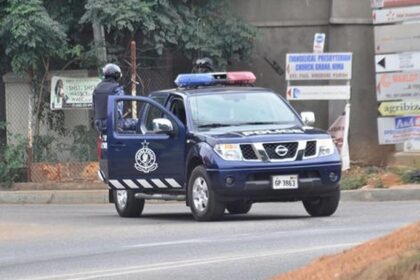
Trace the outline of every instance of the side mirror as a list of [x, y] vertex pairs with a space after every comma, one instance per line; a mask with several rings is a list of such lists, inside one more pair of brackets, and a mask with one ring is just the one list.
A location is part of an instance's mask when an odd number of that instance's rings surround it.
[[301, 118], [305, 125], [310, 126], [312, 126], [315, 122], [315, 114], [312, 112], [302, 112], [301, 114]]
[[156, 118], [158, 119], [153, 119], [152, 124], [154, 133], [165, 133], [169, 134], [173, 132], [174, 130], [173, 126], [171, 121], [165, 118]]

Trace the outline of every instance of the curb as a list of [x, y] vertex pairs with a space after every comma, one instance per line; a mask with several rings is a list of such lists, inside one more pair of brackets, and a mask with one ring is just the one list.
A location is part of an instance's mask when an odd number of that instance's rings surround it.
[[[33, 191], [0, 191], [0, 204], [103, 204], [108, 203], [108, 190], [35, 190]], [[420, 188], [401, 188], [397, 189], [383, 189], [361, 190], [357, 190], [341, 191], [341, 201], [363, 201], [367, 202], [380, 201], [413, 201], [420, 200]], [[164, 201], [152, 201], [152, 203], [169, 203]]]

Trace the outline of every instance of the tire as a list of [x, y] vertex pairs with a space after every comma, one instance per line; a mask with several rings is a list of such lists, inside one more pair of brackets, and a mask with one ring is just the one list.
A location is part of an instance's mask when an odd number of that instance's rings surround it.
[[305, 200], [303, 202], [304, 207], [308, 214], [312, 216], [313, 217], [325, 217], [330, 216], [335, 213], [338, 207], [340, 199], [340, 190], [338, 189], [333, 195], [328, 197], [316, 198]]
[[189, 179], [188, 188], [188, 203], [194, 218], [198, 221], [211, 221], [220, 219], [223, 215], [225, 210], [225, 204], [220, 201], [217, 197], [212, 187], [211, 182], [207, 173], [206, 169], [202, 166], [198, 166], [193, 170]]
[[226, 207], [230, 214], [245, 214], [249, 212], [252, 206], [252, 202], [250, 201], [246, 201], [240, 200], [242, 201], [236, 201], [228, 203], [227, 203]]
[[[144, 203], [145, 203], [144, 199], [136, 199], [134, 195], [136, 194], [130, 190], [113, 190], [113, 198], [116, 209], [120, 217], [137, 217], [141, 216], [144, 207]], [[125, 197], [125, 202], [123, 201]]]

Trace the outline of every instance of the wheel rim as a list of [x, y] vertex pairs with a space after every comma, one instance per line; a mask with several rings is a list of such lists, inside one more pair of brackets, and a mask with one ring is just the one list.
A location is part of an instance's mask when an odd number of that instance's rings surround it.
[[193, 186], [192, 195], [195, 208], [200, 212], [202, 212], [206, 210], [208, 203], [208, 187], [206, 182], [204, 178], [203, 177], [199, 177], [195, 179]]
[[127, 191], [125, 190], [118, 190], [117, 193], [117, 202], [120, 209], [122, 209], [126, 207], [127, 203]]

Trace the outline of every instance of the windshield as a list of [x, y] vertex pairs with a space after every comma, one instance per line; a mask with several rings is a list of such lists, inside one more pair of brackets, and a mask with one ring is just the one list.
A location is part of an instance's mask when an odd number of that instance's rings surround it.
[[229, 93], [190, 96], [190, 104], [194, 126], [201, 130], [207, 130], [213, 128], [236, 126], [241, 126], [276, 125], [301, 126], [300, 122], [290, 108], [275, 93], [267, 92], [250, 92], [246, 93]]

